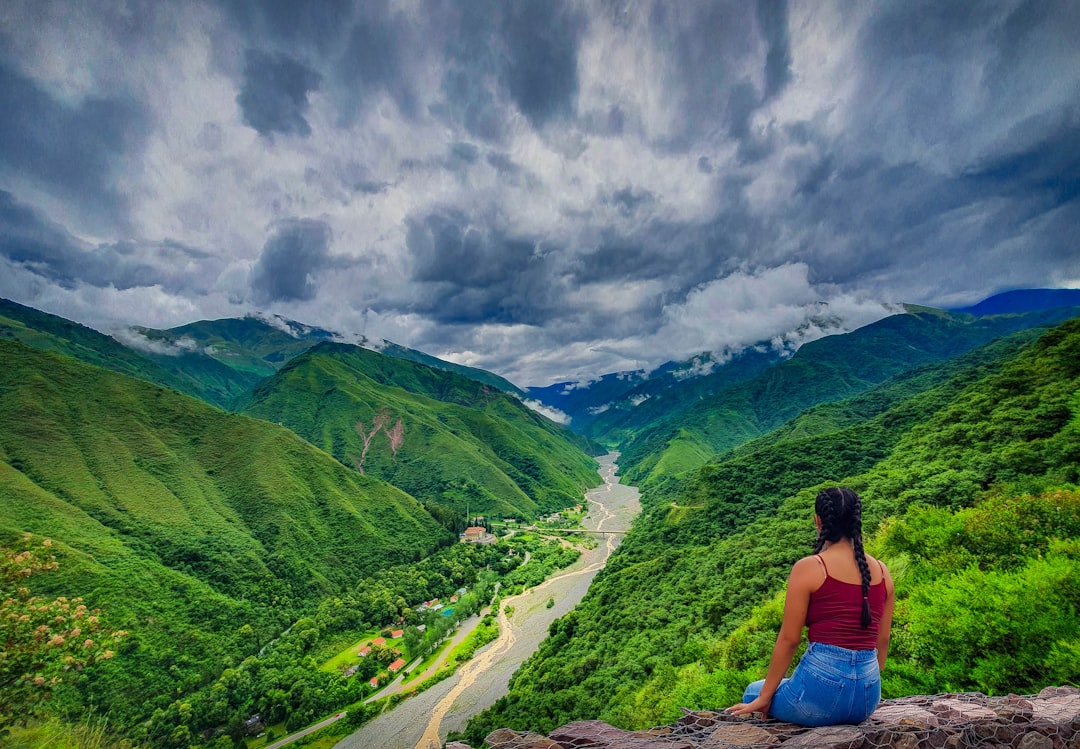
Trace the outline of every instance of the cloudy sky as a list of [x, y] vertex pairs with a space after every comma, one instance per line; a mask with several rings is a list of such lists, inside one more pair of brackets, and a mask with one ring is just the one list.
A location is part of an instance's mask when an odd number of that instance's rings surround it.
[[787, 346], [876, 320], [899, 301], [957, 307], [1009, 288], [1080, 286], [1080, 3], [1065, 0], [981, 2], [785, 2], [414, 0], [393, 2], [3, 0], [0, 23], [0, 295], [109, 331], [133, 324], [168, 327], [196, 320], [271, 311], [303, 322], [390, 340], [505, 375], [520, 385], [544, 385], [770, 340]]

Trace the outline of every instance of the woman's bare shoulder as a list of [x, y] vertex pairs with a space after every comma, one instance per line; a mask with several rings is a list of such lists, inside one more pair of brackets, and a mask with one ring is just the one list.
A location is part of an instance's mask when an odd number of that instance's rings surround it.
[[823, 563], [817, 555], [811, 555], [800, 559], [794, 563], [791, 572], [792, 576], [800, 575], [819, 576], [825, 573], [825, 569]]

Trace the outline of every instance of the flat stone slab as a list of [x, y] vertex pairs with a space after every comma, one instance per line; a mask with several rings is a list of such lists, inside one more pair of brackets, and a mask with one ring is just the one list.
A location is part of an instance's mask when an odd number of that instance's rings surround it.
[[[978, 693], [956, 693], [925, 696], [919, 695], [881, 702], [877, 710], [860, 724], [809, 728], [771, 719], [763, 720], [732, 716], [720, 711], [683, 709], [683, 716], [672, 724], [643, 731], [626, 731], [599, 720], [577, 721], [552, 731], [549, 737], [504, 729], [491, 733], [486, 742], [494, 749], [749, 749], [976, 749], [1080, 749], [1080, 689], [1073, 687], [1047, 687], [1036, 695], [991, 697]], [[448, 745], [448, 749], [468, 749], [467, 745]]]
[[699, 744], [700, 749], [722, 749], [726, 747], [765, 747], [779, 745], [780, 741], [768, 731], [760, 726], [741, 722], [739, 723], [721, 723], [715, 727], [705, 740]]
[[825, 727], [813, 728], [804, 733], [794, 737], [783, 743], [782, 747], [789, 747], [793, 749], [858, 749], [863, 745], [865, 738], [863, 732], [852, 726], [831, 726]]

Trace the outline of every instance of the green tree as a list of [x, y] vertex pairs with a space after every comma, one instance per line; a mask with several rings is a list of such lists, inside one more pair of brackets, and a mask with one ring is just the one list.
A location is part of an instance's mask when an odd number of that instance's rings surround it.
[[59, 597], [52, 600], [32, 595], [28, 581], [32, 576], [54, 570], [59, 566], [54, 556], [48, 552], [52, 544], [48, 539], [36, 547], [27, 533], [15, 548], [0, 546], [0, 729], [37, 712], [60, 682], [71, 680], [89, 664], [113, 657], [116, 644], [127, 632], [107, 629], [98, 610], [91, 610], [78, 598]]

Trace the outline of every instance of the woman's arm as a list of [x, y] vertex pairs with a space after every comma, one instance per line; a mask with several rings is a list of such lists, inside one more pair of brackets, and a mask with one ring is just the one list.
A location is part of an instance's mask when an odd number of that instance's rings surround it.
[[883, 572], [886, 589], [886, 597], [876, 645], [879, 670], [884, 670], [887, 659], [891, 635], [891, 628], [895, 599], [895, 593], [892, 579], [886, 566], [882, 565]]
[[759, 696], [750, 703], [741, 703], [730, 708], [726, 712], [733, 715], [741, 715], [759, 712], [767, 716], [774, 695], [790, 665], [802, 637], [802, 631], [805, 625], [810, 593], [821, 584], [820, 563], [809, 556], [796, 563], [790, 573], [786, 592], [783, 621], [774, 647], [765, 681]]

